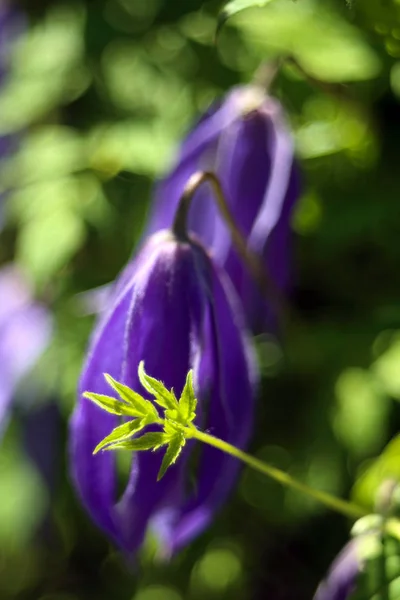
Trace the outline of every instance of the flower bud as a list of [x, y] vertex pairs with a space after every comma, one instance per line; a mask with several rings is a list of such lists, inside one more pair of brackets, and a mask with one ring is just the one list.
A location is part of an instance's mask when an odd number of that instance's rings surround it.
[[[148, 229], [150, 233], [171, 226], [182, 193], [191, 175], [198, 171], [213, 171], [221, 182], [230, 210], [250, 249], [261, 257], [270, 278], [279, 291], [285, 290], [290, 280], [290, 219], [293, 207], [299, 194], [298, 174], [293, 155], [293, 141], [285, 121], [280, 104], [255, 86], [240, 86], [230, 91], [223, 101], [209, 110], [183, 142], [173, 168], [160, 184], [156, 192]], [[219, 265], [224, 267], [234, 285], [242, 302], [249, 325], [256, 329], [263, 328], [271, 312], [261, 294], [257, 284], [248, 273], [243, 263], [233, 247], [230, 233], [214, 202], [211, 190], [204, 186], [194, 195], [189, 216], [189, 230], [196, 234]]]
[[103, 372], [146, 396], [138, 379], [138, 364], [143, 360], [148, 373], [174, 390], [177, 397], [182, 392], [188, 371], [193, 368], [198, 408], [196, 424], [241, 448], [247, 443], [251, 428], [255, 380], [254, 360], [230, 284], [198, 242], [191, 240], [180, 241], [170, 231], [161, 231], [149, 238], [139, 254], [127, 267], [118, 280], [108, 310], [95, 329], [80, 381], [78, 403], [72, 419], [70, 449], [73, 477], [82, 501], [96, 523], [127, 553], [135, 551], [141, 543], [148, 527], [154, 529], [167, 555], [181, 547], [208, 525], [216, 509], [222, 504], [233, 484], [238, 467], [235, 460], [210, 447], [200, 447], [195, 471], [190, 458], [193, 441], [189, 441], [179, 462], [169, 469], [161, 481], [156, 482], [162, 456], [157, 451], [133, 454], [129, 480], [121, 498], [117, 498], [115, 453], [105, 451], [92, 456], [94, 448], [118, 423], [118, 416], [106, 413], [82, 395], [86, 391], [109, 395], [110, 390], [103, 377]]

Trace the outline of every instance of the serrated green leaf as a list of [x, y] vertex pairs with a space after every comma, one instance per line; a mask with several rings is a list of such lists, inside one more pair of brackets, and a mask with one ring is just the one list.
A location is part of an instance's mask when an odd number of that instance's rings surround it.
[[145, 373], [143, 360], [139, 364], [138, 371], [139, 379], [145, 389], [154, 396], [156, 402], [164, 408], [173, 410], [178, 408], [177, 400], [174, 393], [166, 389], [163, 383]]
[[163, 432], [149, 432], [140, 437], [130, 441], [112, 444], [107, 447], [106, 450], [123, 449], [134, 451], [156, 450], [157, 449], [168, 442], [168, 440]]
[[165, 418], [174, 421], [178, 421], [180, 418], [180, 413], [177, 409], [169, 410], [171, 409], [166, 409], [165, 412]]
[[169, 420], [165, 420], [164, 423], [164, 430], [165, 434], [168, 439], [175, 436], [178, 431], [179, 433], [182, 429], [182, 425], [174, 421]]
[[158, 412], [152, 403], [144, 398], [127, 386], [117, 381], [109, 374], [103, 374], [107, 382], [119, 395], [124, 401], [132, 407], [137, 414], [138, 417], [148, 416], [152, 416], [157, 420], [159, 417]]
[[82, 396], [86, 398], [97, 404], [101, 408], [109, 413], [121, 416], [125, 415], [135, 417], [137, 416], [136, 412], [133, 408], [122, 401], [102, 394], [98, 394], [90, 392], [84, 392]]
[[171, 465], [175, 463], [185, 444], [185, 438], [182, 433], [178, 433], [170, 439], [168, 446], [166, 451], [157, 477], [157, 482], [164, 476], [166, 471]]
[[114, 443], [118, 443], [123, 441], [132, 436], [136, 433], [143, 429], [143, 427], [147, 424], [145, 419], [136, 419], [121, 425], [117, 427], [105, 438], [98, 444], [93, 452], [95, 454], [110, 444]]
[[217, 29], [216, 33], [218, 36], [218, 33], [226, 21], [232, 16], [245, 9], [255, 7], [263, 7], [273, 0], [232, 0], [227, 3], [220, 13], [218, 17], [217, 24]]
[[179, 401], [179, 410], [182, 417], [185, 421], [192, 421], [195, 417], [195, 413], [197, 402], [195, 395], [193, 384], [193, 372], [194, 371], [190, 370], [187, 375], [186, 382]]

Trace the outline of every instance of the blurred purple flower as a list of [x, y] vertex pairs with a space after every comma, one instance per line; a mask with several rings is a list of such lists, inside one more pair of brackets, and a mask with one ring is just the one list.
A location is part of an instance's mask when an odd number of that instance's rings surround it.
[[[12, 47], [18, 35], [23, 29], [23, 19], [21, 15], [14, 10], [9, 2], [1, 1], [0, 4], [0, 92], [6, 78], [10, 63], [10, 58]], [[14, 150], [15, 140], [13, 136], [0, 133], [0, 161], [7, 156]], [[0, 205], [0, 229], [3, 224], [2, 206]], [[3, 197], [0, 194], [0, 203]]]
[[[283, 116], [280, 104], [255, 86], [240, 86], [229, 92], [222, 102], [211, 107], [181, 145], [177, 160], [171, 171], [160, 184], [156, 192], [147, 234], [171, 226], [183, 190], [191, 175], [200, 170], [212, 171], [219, 177], [235, 220], [248, 242], [249, 248], [261, 256], [272, 280], [280, 291], [286, 289], [290, 279], [290, 220], [293, 207], [299, 195], [298, 169], [293, 157], [293, 141]], [[203, 187], [196, 192], [189, 214], [189, 230], [195, 232], [219, 265], [225, 268], [241, 299], [249, 325], [255, 329], [265, 328], [266, 320], [271, 316], [255, 282], [251, 278], [232, 246], [230, 234], [217, 209], [210, 190]]]
[[81, 395], [84, 391], [111, 394], [103, 376], [104, 371], [142, 393], [137, 373], [139, 361], [144, 360], [146, 371], [180, 395], [188, 370], [193, 368], [195, 385], [199, 401], [197, 424], [241, 448], [247, 443], [251, 429], [254, 390], [256, 377], [254, 361], [229, 282], [197, 242], [179, 241], [169, 231], [162, 231], [150, 237], [135, 260], [129, 263], [117, 282], [112, 303], [95, 330], [80, 382], [78, 403], [71, 422], [70, 451], [73, 477], [83, 503], [96, 523], [126, 552], [131, 553], [139, 547], [148, 526], [156, 532], [166, 555], [179, 549], [206, 527], [232, 487], [238, 468], [236, 461], [210, 447], [201, 447], [195, 478], [195, 487], [191, 487], [190, 458], [192, 445], [189, 441], [179, 462], [170, 469], [161, 481], [156, 481], [162, 457], [159, 453], [147, 452], [134, 454], [129, 481], [121, 498], [117, 499], [115, 454], [109, 451], [92, 456], [93, 449], [118, 423], [118, 418], [103, 411]]
[[15, 266], [8, 265], [0, 269], [0, 413], [0, 431], [5, 425], [9, 408], [17, 386], [21, 380], [30, 370], [46, 347], [50, 339], [52, 326], [51, 316], [45, 307], [35, 302], [32, 298], [29, 286], [22, 274]]
[[23, 28], [23, 20], [20, 14], [17, 13], [10, 3], [3, 0], [0, 5], [0, 85], [4, 79], [10, 64], [11, 49], [14, 41]]
[[361, 537], [350, 541], [339, 554], [332, 564], [325, 580], [319, 586], [313, 600], [347, 600], [355, 589], [357, 579], [362, 568], [362, 562], [358, 554], [358, 547], [363, 538]]

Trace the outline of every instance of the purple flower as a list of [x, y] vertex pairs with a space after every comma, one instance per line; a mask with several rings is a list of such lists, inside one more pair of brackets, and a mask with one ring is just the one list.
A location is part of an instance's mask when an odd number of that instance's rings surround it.
[[[232, 90], [221, 103], [213, 106], [203, 117], [184, 141], [180, 149], [177, 160], [170, 173], [157, 188], [147, 233], [171, 226], [180, 197], [190, 176], [198, 170], [213, 171], [220, 180], [235, 220], [248, 242], [248, 247], [261, 256], [271, 278], [277, 288], [283, 290], [287, 287], [290, 277], [290, 218], [294, 204], [299, 194], [298, 175], [293, 155], [293, 142], [278, 102], [264, 94], [262, 90], [254, 86], [241, 86]], [[189, 229], [197, 235], [219, 264], [225, 268], [241, 299], [249, 323], [253, 328], [264, 327], [269, 312], [257, 286], [248, 274], [245, 267], [233, 248], [230, 234], [216, 207], [210, 190], [203, 187], [196, 192], [189, 216]]]
[[0, 6], [0, 82], [1, 84], [9, 67], [11, 47], [16, 37], [21, 30], [22, 22], [20, 16], [11, 9], [10, 4], [6, 2], [2, 2]]
[[[23, 20], [19, 14], [12, 10], [10, 4], [6, 2], [0, 2], [0, 89], [4, 83], [10, 64], [10, 56], [13, 43], [23, 27]], [[0, 134], [0, 161], [8, 156], [14, 150], [15, 140], [10, 134]], [[2, 208], [0, 204], [0, 229], [3, 224]], [[2, 200], [2, 196], [0, 196], [0, 203]]]
[[150, 237], [135, 260], [130, 263], [117, 281], [112, 302], [94, 332], [79, 386], [79, 399], [71, 423], [70, 451], [73, 477], [82, 501], [96, 523], [126, 552], [131, 553], [138, 548], [148, 527], [154, 530], [161, 542], [165, 554], [170, 554], [183, 546], [209, 524], [215, 511], [224, 501], [234, 481], [238, 467], [235, 461], [211, 447], [197, 448], [199, 455], [196, 466], [192, 462], [191, 451], [193, 442], [189, 441], [178, 463], [169, 469], [161, 481], [156, 481], [163, 453], [136, 453], [133, 457], [129, 480], [121, 498], [117, 498], [115, 452], [105, 452], [92, 456], [94, 448], [118, 423], [118, 417], [105, 412], [81, 395], [86, 391], [109, 395], [110, 389], [103, 377], [104, 372], [142, 393], [137, 373], [139, 362], [144, 359], [147, 372], [180, 394], [184, 386], [187, 373], [192, 367], [198, 401], [197, 424], [239, 447], [243, 447], [248, 440], [252, 421], [254, 388], [256, 379], [254, 361], [228, 281], [197, 242], [177, 240], [171, 232], [163, 231]]
[[331, 566], [326, 579], [320, 584], [314, 597], [314, 600], [347, 600], [355, 590], [356, 582], [362, 568], [362, 562], [359, 556], [358, 550], [360, 541], [362, 541], [362, 536], [348, 543], [336, 558]]
[[28, 283], [15, 266], [7, 266], [0, 269], [0, 409], [0, 429], [4, 429], [9, 408], [17, 386], [21, 380], [30, 370], [46, 347], [50, 338], [52, 326], [51, 317], [45, 307], [33, 301]]

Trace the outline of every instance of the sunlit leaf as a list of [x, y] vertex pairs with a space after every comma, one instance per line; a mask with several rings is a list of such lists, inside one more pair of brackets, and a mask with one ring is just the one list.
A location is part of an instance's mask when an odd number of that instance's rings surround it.
[[[8, 188], [13, 188], [37, 182], [55, 181], [81, 169], [87, 166], [84, 143], [80, 135], [73, 128], [57, 125], [44, 125], [24, 136], [24, 143], [1, 170], [1, 182]], [[34, 205], [33, 210], [39, 207]]]
[[384, 442], [390, 407], [390, 402], [383, 392], [375, 377], [369, 371], [357, 368], [348, 368], [342, 372], [337, 381], [335, 388], [337, 403], [333, 422], [336, 435], [349, 450], [356, 456], [363, 456], [377, 451]]
[[168, 440], [163, 432], [149, 432], [138, 438], [130, 441], [125, 442], [117, 443], [110, 445], [106, 448], [107, 450], [122, 449], [134, 451], [156, 450], [162, 446], [168, 443]]
[[14, 54], [11, 75], [0, 96], [0, 132], [4, 133], [25, 127], [43, 116], [59, 104], [63, 104], [80, 95], [90, 81], [83, 65], [84, 35], [84, 12], [78, 3], [73, 6], [51, 6], [44, 20], [31, 27], [18, 43]]
[[142, 360], [139, 365], [138, 372], [140, 381], [145, 389], [154, 396], [156, 402], [161, 406], [167, 409], [174, 410], [178, 409], [178, 404], [175, 396], [173, 393], [166, 389], [163, 383], [152, 377], [146, 374], [144, 370], [144, 363]]
[[356, 481], [353, 488], [352, 497], [356, 503], [364, 506], [368, 506], [372, 508], [375, 504], [378, 491], [386, 480], [400, 481], [400, 436], [397, 436], [387, 445], [382, 454], [368, 464]]
[[220, 13], [218, 17], [217, 26], [217, 33], [221, 28], [226, 21], [228, 19], [239, 12], [248, 8], [257, 7], [263, 7], [273, 0], [232, 0], [227, 3]]
[[137, 416], [137, 411], [130, 406], [125, 403], [121, 401], [105, 395], [88, 392], [84, 392], [83, 396], [96, 404], [101, 408], [105, 410], [110, 413], [121, 416], [125, 415], [128, 416]]
[[182, 426], [178, 421], [170, 420], [166, 419], [164, 422], [164, 429], [166, 436], [167, 436], [169, 440], [170, 438], [175, 436], [177, 432], [181, 432], [182, 430]]
[[400, 399], [400, 371], [399, 367], [400, 363], [400, 336], [398, 332], [395, 332], [392, 336], [389, 346], [374, 363], [371, 370], [375, 373], [386, 392], [398, 400]]
[[195, 417], [195, 413], [197, 402], [193, 386], [193, 372], [194, 371], [190, 370], [187, 375], [186, 382], [179, 401], [179, 411], [182, 417], [186, 421], [192, 421]]
[[119, 395], [124, 401], [132, 407], [132, 412], [135, 412], [137, 417], [144, 416], [153, 416], [155, 420], [159, 416], [153, 404], [150, 401], [146, 400], [127, 386], [117, 381], [108, 374], [104, 374], [105, 378], [109, 384]]
[[343, 18], [339, 12], [333, 10], [325, 3], [311, 0], [307, 2], [294, 2], [290, 0], [275, 0], [263, 8], [252, 8], [241, 12], [228, 22], [240, 32], [248, 46], [265, 59], [283, 55], [295, 57], [296, 60], [307, 73], [323, 81], [340, 82], [365, 80], [375, 77], [379, 74], [381, 66], [379, 59], [359, 30]]
[[160, 121], [146, 123], [142, 121], [138, 122], [132, 119], [123, 121], [113, 124], [101, 124], [97, 126], [89, 133], [88, 142], [89, 160], [92, 168], [109, 177], [123, 170], [139, 173], [153, 177], [160, 174], [166, 168], [176, 136], [171, 126], [165, 125], [160, 117]]
[[136, 433], [140, 431], [148, 423], [143, 419], [136, 419], [123, 424], [117, 427], [105, 438], [98, 444], [93, 452], [95, 454], [108, 445], [114, 443], [121, 442], [132, 436]]
[[166, 471], [171, 465], [175, 463], [185, 444], [185, 438], [182, 433], [178, 433], [170, 439], [169, 443], [160, 468], [157, 478], [158, 481], [163, 477]]
[[36, 281], [41, 284], [46, 282], [61, 268], [67, 263], [84, 241], [85, 230], [81, 219], [70, 210], [60, 209], [34, 219], [22, 227], [19, 235], [17, 247], [17, 256], [20, 262], [33, 276]]

